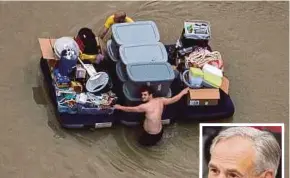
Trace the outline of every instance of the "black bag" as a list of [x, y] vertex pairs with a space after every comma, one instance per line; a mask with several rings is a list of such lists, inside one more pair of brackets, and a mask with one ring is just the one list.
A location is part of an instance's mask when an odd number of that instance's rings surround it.
[[94, 55], [98, 54], [99, 51], [97, 42], [96, 37], [92, 30], [88, 28], [85, 27], [80, 29], [76, 38], [75, 39], [75, 40], [78, 44], [82, 53], [84, 53], [90, 55]]

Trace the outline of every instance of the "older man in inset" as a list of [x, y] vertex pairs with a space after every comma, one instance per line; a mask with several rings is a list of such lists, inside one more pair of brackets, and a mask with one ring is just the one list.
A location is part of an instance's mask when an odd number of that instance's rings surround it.
[[279, 145], [277, 141], [271, 133], [264, 131], [259, 130], [251, 127], [231, 127], [221, 132], [215, 138], [212, 143], [210, 150], [211, 159], [208, 165], [209, 172], [208, 173], [208, 178], [275, 178], [280, 161], [281, 155], [281, 150]]

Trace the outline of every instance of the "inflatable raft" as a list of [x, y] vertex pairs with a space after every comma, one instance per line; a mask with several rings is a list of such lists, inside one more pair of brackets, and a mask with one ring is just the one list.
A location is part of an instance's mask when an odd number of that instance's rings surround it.
[[[171, 97], [175, 95], [188, 85], [183, 76], [186, 70], [190, 70], [188, 66], [180, 61], [182, 52], [186, 51], [191, 46], [198, 45], [201, 47], [208, 47], [207, 35], [199, 39], [200, 36], [194, 37], [193, 40], [185, 41], [193, 37], [186, 36], [184, 28], [177, 44], [164, 45], [160, 40], [160, 35], [156, 24], [152, 21], [139, 21], [132, 23], [113, 24], [112, 29], [112, 38], [106, 42], [106, 50], [104, 65], [96, 67], [97, 71], [101, 70], [108, 74], [110, 80], [103, 89], [95, 93], [87, 91], [85, 86], [81, 87], [83, 91], [78, 91], [77, 100], [81, 101], [81, 96], [83, 92], [90, 96], [93, 95], [100, 96], [109, 91], [117, 98], [116, 103], [129, 106], [137, 105], [141, 103], [139, 90], [142, 85], [149, 85], [153, 87], [157, 96], [166, 97]], [[120, 123], [130, 126], [142, 123], [145, 114], [135, 113], [130, 113], [113, 110], [112, 104], [104, 108], [98, 109], [87, 108], [79, 102], [74, 101], [70, 107], [75, 110], [60, 107], [60, 88], [55, 83], [55, 69], [52, 69], [54, 65], [52, 61], [60, 61], [60, 55], [56, 55], [55, 39], [39, 38], [42, 55], [40, 61], [40, 65], [48, 91], [50, 98], [54, 105], [57, 118], [62, 126], [66, 128], [77, 128], [92, 127], [96, 128], [111, 127], [115, 124]], [[213, 120], [231, 117], [235, 111], [233, 103], [228, 93], [229, 84], [227, 79], [223, 76], [221, 87], [214, 87], [200, 88], [192, 87], [192, 93], [182, 98], [179, 102], [165, 107], [162, 118], [162, 124], [169, 124], [181, 120], [188, 120], [190, 121], [200, 119], [209, 120]], [[84, 63], [91, 64], [86, 60], [77, 62], [76, 66]]]

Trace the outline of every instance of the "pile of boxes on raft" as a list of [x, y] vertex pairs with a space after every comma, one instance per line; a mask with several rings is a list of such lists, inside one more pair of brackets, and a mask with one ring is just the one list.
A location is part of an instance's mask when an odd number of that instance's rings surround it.
[[[223, 71], [215, 66], [205, 63], [201, 68], [195, 67], [191, 67], [187, 70], [188, 74], [186, 79], [183, 80], [188, 81], [190, 88], [191, 88], [189, 92], [188, 99], [188, 105], [192, 106], [209, 105], [217, 105], [220, 98], [220, 91], [219, 89], [223, 90], [228, 95], [229, 87], [229, 80], [223, 75]], [[209, 22], [201, 21], [185, 21], [184, 24], [184, 38], [192, 39], [197, 40], [209, 40], [211, 35], [210, 34], [210, 26]], [[200, 30], [197, 32], [194, 30]]]
[[[64, 54], [61, 50], [61, 52], [54, 48], [56, 40], [54, 39], [39, 38], [40, 46], [43, 58], [47, 60], [50, 68], [51, 76], [53, 80], [53, 85], [56, 93], [57, 105], [58, 110], [60, 113], [79, 114], [88, 114], [95, 115], [105, 113], [113, 113], [113, 108], [111, 108], [111, 104], [116, 101], [117, 97], [114, 93], [110, 91], [106, 93], [103, 93], [96, 95], [87, 91], [85, 85], [88, 75], [86, 69], [81, 65], [77, 63], [77, 57], [73, 60], [65, 60], [59, 56]], [[84, 64], [92, 70], [95, 70], [94, 66], [91, 64]], [[63, 39], [65, 38], [69, 41], [73, 40], [73, 38], [69, 39], [69, 37], [62, 37]], [[79, 55], [78, 51], [77, 54], [73, 53], [72, 56], [76, 55], [77, 56]]]
[[188, 80], [191, 86], [195, 87], [194, 88], [190, 89], [190, 91], [188, 99], [188, 104], [192, 106], [199, 105], [217, 105], [220, 98], [220, 93], [219, 89], [221, 89], [228, 94], [228, 92], [229, 82], [227, 78], [223, 76], [223, 71], [211, 65], [207, 64], [205, 64], [202, 69], [193, 67], [192, 66], [189, 70]]
[[137, 21], [139, 22], [130, 23], [114, 24], [112, 27], [112, 39], [107, 42], [108, 55], [116, 64], [116, 72], [118, 77], [122, 83], [122, 89], [128, 105], [131, 103], [140, 102], [140, 87], [143, 85], [151, 86], [155, 91], [156, 95], [166, 97], [171, 97], [171, 93], [170, 86], [175, 77], [174, 71], [172, 67], [168, 62], [168, 55], [164, 44], [160, 42], [160, 37], [158, 29], [156, 25], [153, 21]]

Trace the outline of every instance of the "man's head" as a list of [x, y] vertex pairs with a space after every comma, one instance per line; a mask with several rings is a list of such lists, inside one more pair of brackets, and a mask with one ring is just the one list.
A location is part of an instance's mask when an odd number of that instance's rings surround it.
[[250, 127], [231, 127], [221, 132], [213, 141], [210, 149], [211, 159], [209, 163], [209, 171], [208, 178], [223, 178], [273, 178], [276, 176], [281, 156], [280, 147], [277, 141], [271, 133], [265, 131], [261, 131]]
[[145, 85], [141, 87], [141, 98], [143, 102], [147, 102], [153, 98], [153, 92], [154, 92], [152, 88], [149, 86]]
[[125, 22], [126, 17], [126, 13], [122, 11], [120, 12], [116, 12], [114, 15], [114, 22], [117, 23], [121, 23]]

